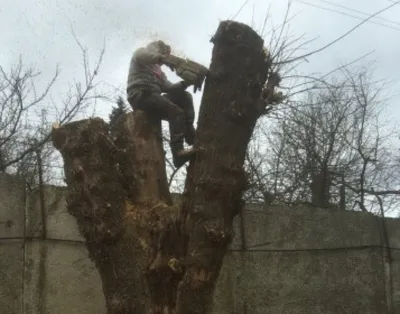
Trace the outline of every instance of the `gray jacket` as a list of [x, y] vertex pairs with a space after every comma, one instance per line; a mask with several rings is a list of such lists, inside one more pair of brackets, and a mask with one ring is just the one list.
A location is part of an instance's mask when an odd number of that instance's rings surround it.
[[148, 48], [139, 48], [134, 53], [131, 59], [128, 77], [127, 86], [128, 97], [136, 90], [141, 90], [145, 89], [157, 93], [163, 93], [168, 92], [170, 88], [172, 88], [174, 84], [167, 80], [165, 73], [162, 71], [159, 63], [160, 57], [159, 53]]

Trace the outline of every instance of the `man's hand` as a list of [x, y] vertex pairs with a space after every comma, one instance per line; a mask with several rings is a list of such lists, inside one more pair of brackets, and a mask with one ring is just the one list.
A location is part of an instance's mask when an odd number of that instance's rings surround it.
[[186, 90], [188, 87], [193, 85], [194, 86], [193, 89], [193, 93], [196, 93], [197, 91], [201, 91], [201, 86], [195, 85], [197, 83], [193, 82], [187, 81], [182, 81], [180, 82], [179, 82], [184, 90]]
[[159, 54], [159, 62], [160, 64], [165, 65], [169, 67], [171, 71], [175, 71], [175, 68], [168, 63], [166, 58], [169, 56], [165, 54]]
[[189, 86], [193, 85], [193, 83], [183, 80], [180, 82], [179, 82], [181, 85], [183, 90], [186, 90]]
[[191, 85], [193, 85], [190, 83], [185, 81], [181, 81], [176, 83], [175, 83], [169, 88], [170, 92], [172, 92], [180, 90], [185, 90]]
[[201, 87], [194, 85], [197, 83], [193, 82], [184, 80], [176, 84], [180, 84], [183, 90], [186, 90], [188, 87], [193, 85], [194, 86], [193, 88], [193, 92], [196, 93], [198, 89], [200, 91], [201, 91]]

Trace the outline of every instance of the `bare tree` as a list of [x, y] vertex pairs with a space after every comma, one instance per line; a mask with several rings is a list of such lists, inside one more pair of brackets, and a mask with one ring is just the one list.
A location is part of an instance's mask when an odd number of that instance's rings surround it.
[[[372, 211], [379, 209], [376, 196], [378, 189], [386, 198], [386, 211], [397, 202], [397, 191], [393, 191], [398, 184], [398, 169], [395, 158], [395, 151], [391, 149], [390, 142], [394, 135], [388, 131], [381, 119], [381, 110], [384, 105], [381, 95], [380, 82], [373, 82], [371, 74], [364, 69], [352, 71], [347, 67], [341, 69], [341, 78], [326, 80], [315, 86], [305, 95], [305, 99], [294, 101], [281, 108], [281, 112], [276, 114], [276, 119], [259, 127], [252, 145], [260, 146], [261, 141], [266, 149], [256, 149], [257, 154], [248, 154], [248, 170], [253, 179], [250, 191], [262, 187], [263, 195], [272, 195], [273, 200], [289, 203], [308, 202], [321, 207], [328, 207], [332, 204], [343, 209], [357, 209]], [[275, 131], [269, 132], [272, 127]]]
[[[0, 172], [13, 173], [25, 178], [30, 185], [36, 184], [38, 179], [37, 158], [39, 153], [47, 178], [51, 177], [51, 167], [59, 157], [55, 153], [54, 148], [51, 144], [51, 123], [58, 120], [60, 124], [67, 123], [80, 114], [82, 114], [99, 99], [107, 99], [104, 93], [100, 94], [96, 89], [97, 85], [96, 80], [104, 53], [103, 48], [98, 59], [91, 70], [90, 66], [87, 49], [82, 46], [80, 42], [76, 40], [81, 50], [83, 61], [84, 76], [82, 82], [76, 81], [74, 85], [69, 87], [64, 97], [57, 101], [53, 100], [50, 94], [59, 76], [60, 71], [58, 67], [48, 83], [44, 84], [42, 80], [42, 73], [31, 67], [25, 66], [21, 59], [8, 69], [4, 66], [0, 66]], [[40, 90], [38, 85], [46, 85]]]

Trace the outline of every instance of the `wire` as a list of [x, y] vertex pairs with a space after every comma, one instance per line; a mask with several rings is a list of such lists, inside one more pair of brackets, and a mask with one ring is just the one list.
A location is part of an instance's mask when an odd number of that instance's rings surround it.
[[[369, 16], [371, 14], [362, 11], [351, 8], [348, 7], [343, 5], [337, 4], [327, 0], [318, 0], [320, 1], [331, 5], [334, 6], [345, 9], [349, 11], [350, 11], [365, 15], [365, 16]], [[400, 23], [382, 17], [376, 16], [375, 19], [387, 22], [400, 26]]]
[[[342, 15], [360, 20], [365, 20], [365, 18], [354, 15], [344, 12], [333, 9], [328, 8], [315, 4], [307, 2], [303, 0], [293, 0], [297, 2], [298, 2], [314, 7], [331, 12], [334, 12]], [[400, 28], [395, 27], [375, 21], [371, 20], [366, 21], [370, 23], [371, 23], [385, 27], [395, 30], [400, 31]], [[359, 11], [357, 11], [368, 16], [372, 16], [370, 14]], [[396, 23], [397, 22], [390, 21], [390, 22], [400, 26], [400, 24]], [[349, 8], [348, 8], [348, 10], [354, 10]], [[324, 0], [319, 0], [322, 1], [326, 1]]]
[[[400, 4], [400, 1], [396, 1], [391, 4], [392, 5], [387, 6], [364, 19], [342, 35], [325, 45], [320, 48], [313, 51], [297, 57], [284, 61], [279, 62], [276, 64], [280, 64], [280, 65], [289, 63], [294, 62], [301, 59], [304, 59], [310, 56], [318, 53], [328, 48], [341, 40], [350, 34], [364, 24], [376, 16], [383, 12], [388, 10], [396, 5]], [[301, 1], [299, 0], [293, 0], [296, 1]]]

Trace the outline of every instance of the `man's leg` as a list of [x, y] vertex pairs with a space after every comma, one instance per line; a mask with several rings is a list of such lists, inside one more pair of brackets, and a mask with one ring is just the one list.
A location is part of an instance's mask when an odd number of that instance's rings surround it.
[[184, 150], [183, 144], [185, 128], [185, 114], [182, 108], [179, 107], [167, 98], [157, 94], [151, 94], [141, 100], [138, 108], [157, 115], [161, 119], [169, 122], [170, 136], [170, 145], [175, 167], [180, 167], [193, 156], [194, 150]]
[[137, 109], [137, 106], [139, 101], [142, 97], [143, 95], [143, 91], [131, 88], [127, 90], [127, 100], [133, 110]]
[[194, 143], [195, 136], [194, 119], [195, 115], [192, 95], [188, 92], [183, 90], [181, 91], [177, 91], [170, 93], [164, 96], [177, 105], [182, 108], [185, 114], [185, 139], [188, 145], [193, 145]]

